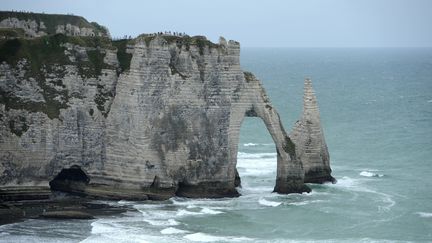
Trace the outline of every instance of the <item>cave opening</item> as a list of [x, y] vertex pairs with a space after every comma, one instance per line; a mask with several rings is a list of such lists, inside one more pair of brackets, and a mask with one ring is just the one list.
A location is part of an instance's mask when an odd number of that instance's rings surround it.
[[83, 194], [87, 185], [88, 185], [90, 179], [84, 171], [77, 165], [74, 165], [69, 168], [62, 169], [55, 177], [54, 179], [49, 182], [50, 187], [52, 191], [58, 191], [70, 193], [75, 194]]
[[269, 132], [262, 119], [254, 114], [247, 114], [241, 124], [239, 137], [235, 181], [235, 187], [242, 187], [247, 190], [247, 188], [265, 188], [272, 192], [274, 185], [274, 179], [276, 176], [277, 161], [276, 146]]

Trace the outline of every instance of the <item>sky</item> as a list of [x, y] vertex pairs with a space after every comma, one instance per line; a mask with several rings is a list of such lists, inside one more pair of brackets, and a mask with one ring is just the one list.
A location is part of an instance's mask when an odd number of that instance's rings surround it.
[[242, 47], [432, 47], [432, 0], [269, 0], [140, 0], [0, 0], [0, 10], [19, 10], [50, 13], [71, 13], [85, 17], [88, 21], [95, 21], [107, 27], [113, 37], [136, 36], [142, 33], [151, 33], [161, 31], [168, 31], [184, 32], [190, 35], [205, 35], [208, 39], [217, 42], [220, 36], [239, 41]]

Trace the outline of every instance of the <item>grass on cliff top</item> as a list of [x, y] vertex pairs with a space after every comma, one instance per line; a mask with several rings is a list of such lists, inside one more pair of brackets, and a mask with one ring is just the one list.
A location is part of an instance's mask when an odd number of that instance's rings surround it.
[[24, 30], [20, 29], [6, 28], [0, 28], [0, 37], [9, 38], [20, 38], [25, 36]]
[[[5, 62], [13, 66], [17, 64], [19, 60], [26, 59], [31, 63], [31, 71], [38, 73], [42, 65], [47, 65], [60, 64], [58, 65], [72, 64], [64, 52], [65, 50], [64, 43], [70, 43], [84, 47], [101, 48], [112, 49], [114, 48], [108, 38], [104, 37], [84, 37], [66, 36], [62, 34], [57, 34], [55, 35], [45, 36], [38, 38], [27, 39], [23, 38], [19, 38], [3, 40], [0, 40], [0, 62]], [[96, 55], [93, 55], [92, 51], [88, 51], [88, 54], [90, 61], [94, 60], [95, 64], [103, 63], [103, 59], [98, 57], [92, 58]]]
[[132, 54], [128, 53], [127, 52], [127, 45], [129, 44], [129, 40], [127, 39], [120, 39], [122, 40], [118, 40], [112, 41], [112, 45], [116, 47], [117, 49], [117, 58], [119, 62], [120, 68], [121, 69], [120, 72], [123, 72], [129, 69], [132, 57]]
[[94, 22], [89, 23], [86, 19], [80, 16], [71, 15], [53, 14], [36, 13], [28, 12], [20, 12], [4, 11], [0, 11], [0, 21], [7, 18], [16, 18], [20, 20], [34, 20], [39, 23], [43, 22], [46, 27], [44, 31], [50, 34], [55, 34], [57, 25], [64, 25], [69, 24], [77, 26], [81, 28], [85, 27], [94, 29], [95, 34], [97, 35], [101, 33], [107, 36], [108, 32], [106, 28]]
[[[192, 46], [197, 46], [199, 49], [200, 54], [203, 55], [204, 53], [204, 49], [207, 45], [208, 48], [218, 48], [221, 46], [218, 44], [216, 44], [208, 40], [203, 36], [192, 36], [194, 37], [186, 36], [162, 35], [159, 35], [158, 37], [160, 37], [164, 39], [169, 44], [175, 43], [180, 49], [184, 45], [188, 51], [189, 50], [191, 45]], [[138, 36], [137, 39], [141, 39], [145, 41], [146, 45], [149, 46], [150, 42], [157, 37], [155, 36], [151, 36], [143, 34], [143, 35]]]

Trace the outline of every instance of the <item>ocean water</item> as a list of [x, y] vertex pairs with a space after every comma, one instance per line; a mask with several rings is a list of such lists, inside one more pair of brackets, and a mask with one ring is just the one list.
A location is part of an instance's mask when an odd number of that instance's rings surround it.
[[108, 216], [92, 220], [46, 221], [34, 219], [19, 223], [0, 226], [0, 242], [317, 242], [417, 242], [432, 241], [432, 49], [265, 49], [252, 48], [242, 49], [241, 60], [243, 69], [253, 72], [263, 83], [273, 103], [280, 113], [285, 128], [289, 131], [301, 114], [302, 106], [303, 78], [312, 77], [320, 108], [322, 123], [330, 153], [334, 177], [338, 180], [338, 184], [310, 185], [314, 191], [309, 194], [280, 195], [272, 193], [276, 172], [276, 157], [274, 145], [261, 120], [254, 118], [247, 118], [242, 126], [237, 166], [242, 180], [241, 197], [225, 199], [195, 199], [175, 198], [162, 202], [133, 202], [127, 201], [109, 202], [113, 204], [129, 205], [137, 210], [114, 216]]

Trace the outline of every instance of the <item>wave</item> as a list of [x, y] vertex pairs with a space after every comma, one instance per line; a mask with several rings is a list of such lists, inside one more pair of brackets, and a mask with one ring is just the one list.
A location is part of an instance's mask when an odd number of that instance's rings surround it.
[[428, 103], [432, 103], [432, 99], [427, 101]]
[[163, 229], [160, 231], [162, 235], [163, 234], [182, 234], [189, 233], [189, 231], [179, 229], [171, 227], [170, 227]]
[[270, 146], [275, 144], [273, 143], [246, 143], [242, 145], [246, 147], [255, 146]]
[[191, 211], [183, 209], [179, 209], [176, 214], [176, 215], [182, 217], [180, 216], [185, 216], [202, 215], [211, 215], [222, 214], [223, 212], [215, 210], [205, 207], [200, 210], [201, 211], [195, 212], [197, 211]]
[[258, 200], [259, 204], [266, 206], [272, 207], [276, 207], [282, 204], [283, 203], [279, 202], [269, 201], [263, 198], [261, 198]]
[[199, 232], [197, 233], [189, 234], [183, 237], [184, 238], [191, 241], [204, 242], [219, 242], [224, 241], [237, 242], [248, 241], [252, 241], [253, 239], [245, 237], [222, 236], [216, 236]]
[[204, 214], [210, 214], [212, 215], [221, 214], [225, 212], [215, 210], [208, 208], [202, 208], [202, 210], [200, 212]]
[[369, 177], [381, 177], [385, 176], [383, 174], [379, 174], [368, 171], [363, 171], [359, 173], [360, 176]]
[[173, 226], [180, 225], [180, 223], [174, 219], [162, 220], [147, 219], [143, 219], [143, 220], [151, 225], [156, 226]]
[[105, 220], [101, 219], [91, 223], [92, 228], [91, 231], [92, 234], [102, 234], [114, 232], [117, 230], [118, 225], [117, 225], [113, 222], [112, 222]]
[[277, 153], [254, 153], [238, 152], [238, 159], [252, 159], [269, 158], [276, 158]]
[[382, 206], [378, 206], [378, 210], [388, 211], [396, 204], [391, 195], [384, 193], [375, 191], [368, 188], [362, 185], [361, 186], [362, 179], [353, 179], [349, 177], [345, 176], [340, 179], [338, 179], [338, 183], [330, 186], [332, 186], [350, 191], [356, 192], [360, 192], [374, 194], [379, 196], [383, 199], [382, 200], [386, 205]]
[[423, 218], [431, 218], [432, 217], [432, 213], [428, 212], [417, 212], [414, 214], [416, 214]]
[[205, 213], [200, 212], [190, 211], [183, 209], [179, 209], [176, 214], [178, 216], [182, 216], [197, 215], [201, 215]]
[[314, 203], [325, 202], [325, 200], [311, 200], [307, 201], [293, 202], [289, 203], [289, 205], [300, 206], [308, 205], [309, 204]]

